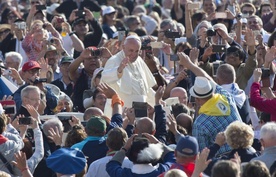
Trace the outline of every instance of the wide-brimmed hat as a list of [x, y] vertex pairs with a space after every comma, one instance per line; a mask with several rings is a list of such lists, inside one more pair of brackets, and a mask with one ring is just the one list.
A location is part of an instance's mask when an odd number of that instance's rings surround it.
[[190, 92], [190, 95], [196, 98], [205, 98], [211, 95], [215, 90], [215, 83], [214, 85], [211, 81], [204, 77], [196, 77], [194, 84], [191, 88], [189, 92]]

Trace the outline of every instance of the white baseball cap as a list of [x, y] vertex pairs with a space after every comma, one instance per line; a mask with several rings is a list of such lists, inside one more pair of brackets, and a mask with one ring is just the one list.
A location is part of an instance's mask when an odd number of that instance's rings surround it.
[[116, 10], [111, 6], [106, 6], [103, 10], [103, 11], [102, 15], [105, 16], [103, 15], [110, 14], [116, 12]]

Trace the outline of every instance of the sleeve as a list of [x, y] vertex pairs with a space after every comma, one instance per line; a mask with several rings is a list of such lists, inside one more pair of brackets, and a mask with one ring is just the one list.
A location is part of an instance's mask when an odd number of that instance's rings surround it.
[[103, 33], [102, 27], [100, 25], [97, 20], [91, 20], [93, 21], [89, 21], [94, 31], [95, 32], [91, 33], [92, 34], [88, 37], [90, 41], [91, 40], [95, 42], [94, 43], [98, 44], [96, 46], [100, 43]]
[[244, 69], [243, 74], [247, 81], [248, 80], [249, 80], [253, 73], [257, 65], [256, 56], [256, 51], [255, 54], [252, 55], [248, 54], [248, 59], [246, 61]]
[[44, 151], [43, 142], [42, 133], [40, 129], [38, 128], [36, 128], [35, 130], [34, 128], [35, 145], [35, 151], [33, 155], [32, 155], [30, 159], [27, 160], [28, 166], [31, 172], [32, 173], [33, 173], [35, 169], [38, 164], [42, 159], [44, 155]]
[[31, 34], [29, 33], [27, 33], [25, 37], [22, 41], [22, 47], [25, 52], [27, 55], [28, 57], [31, 52], [31, 51], [32, 39], [33, 41]]
[[192, 136], [193, 136], [198, 140], [199, 150], [201, 151], [206, 147], [207, 147], [209, 146], [205, 143], [208, 142], [209, 142], [208, 136], [205, 132], [204, 134], [204, 127], [203, 127], [200, 125], [193, 124], [195, 125], [193, 125]]
[[127, 133], [128, 137], [131, 137], [133, 133], [134, 129], [134, 126], [132, 125], [127, 125], [126, 129], [125, 129]]
[[52, 110], [55, 108], [56, 108], [58, 101], [58, 100], [57, 96], [54, 95], [50, 88], [46, 87], [45, 87], [47, 90], [46, 94], [47, 106], [49, 108]]
[[161, 105], [156, 105], [154, 109], [155, 109], [155, 117], [156, 131], [154, 136], [161, 142], [164, 143], [166, 143], [166, 137], [167, 133], [166, 128], [166, 114], [164, 110], [163, 110]]
[[102, 73], [102, 79], [101, 77], [102, 82], [107, 83], [114, 83], [120, 79], [117, 74], [117, 70], [119, 66], [120, 65], [116, 62], [116, 58], [110, 58], [106, 63], [106, 64]]
[[164, 163], [159, 163], [158, 172], [159, 170], [160, 174], [169, 170], [172, 165], [172, 164], [176, 163], [176, 159], [174, 155], [174, 151], [167, 146], [163, 144], [163, 147], [164, 151], [162, 155], [162, 159]]
[[276, 26], [275, 24], [276, 24], [276, 23], [273, 24], [271, 24], [270, 20], [273, 15], [273, 13], [269, 13], [271, 14], [264, 15], [262, 18], [263, 24], [263, 29], [268, 32], [271, 33], [273, 32]]
[[125, 153], [120, 151], [119, 150], [107, 164], [106, 166], [106, 170], [109, 175], [109, 176], [116, 177], [120, 177], [122, 176], [122, 172], [123, 170], [121, 166], [125, 156]]
[[262, 97], [261, 98], [260, 91], [260, 84], [255, 82], [254, 82], [251, 87], [250, 98], [250, 102], [251, 106], [252, 106], [261, 111], [272, 114], [276, 114], [276, 99], [266, 99]]
[[3, 135], [4, 136], [9, 139], [9, 146], [12, 147], [13, 147], [13, 151], [16, 152], [21, 150], [24, 146], [23, 140], [22, 139], [17, 131], [16, 131], [17, 133], [4, 132]]
[[20, 96], [20, 91], [16, 91], [13, 95], [13, 100], [15, 101], [16, 105], [16, 112], [18, 112], [22, 104], [21, 95]]
[[120, 114], [114, 114], [111, 119], [110, 125], [109, 126], [107, 132], [112, 129], [116, 127], [122, 127], [123, 121], [122, 115]]

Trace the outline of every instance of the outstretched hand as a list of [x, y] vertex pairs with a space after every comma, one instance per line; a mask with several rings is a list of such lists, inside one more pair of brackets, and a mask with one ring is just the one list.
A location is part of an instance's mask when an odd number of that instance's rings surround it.
[[107, 84], [105, 83], [100, 83], [98, 87], [96, 88], [101, 92], [103, 92], [106, 96], [108, 98], [112, 98], [112, 96], [117, 94], [115, 90]]

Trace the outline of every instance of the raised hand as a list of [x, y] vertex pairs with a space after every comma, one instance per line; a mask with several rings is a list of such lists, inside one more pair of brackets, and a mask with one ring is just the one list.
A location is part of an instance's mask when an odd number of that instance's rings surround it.
[[125, 58], [124, 58], [120, 64], [120, 66], [119, 66], [117, 71], [120, 73], [122, 73], [124, 68], [128, 65], [129, 61], [129, 58], [127, 57]]
[[175, 135], [178, 133], [176, 120], [174, 116], [171, 114], [170, 114], [166, 117], [168, 118], [167, 121], [167, 125], [170, 131]]
[[62, 138], [63, 132], [59, 131], [58, 127], [56, 125], [55, 129], [51, 128], [48, 130], [49, 135], [48, 138], [53, 141], [56, 145], [61, 145], [62, 143]]
[[260, 82], [261, 78], [262, 72], [261, 68], [256, 68], [253, 73], [253, 76], [254, 82]]
[[105, 94], [107, 98], [112, 98], [112, 96], [117, 94], [115, 90], [105, 83], [100, 83], [98, 87], [97, 88], [97, 89]]

